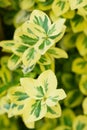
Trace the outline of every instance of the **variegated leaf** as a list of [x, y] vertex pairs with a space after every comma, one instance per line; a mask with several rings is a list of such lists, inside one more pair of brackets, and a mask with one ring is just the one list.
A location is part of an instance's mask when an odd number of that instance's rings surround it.
[[26, 127], [30, 129], [34, 129], [35, 127], [35, 122], [31, 122], [27, 123], [27, 121], [23, 120]]
[[[69, 10], [69, 4], [68, 0], [54, 0], [53, 4], [52, 5], [52, 9], [55, 15], [58, 16], [59, 16], [65, 13]], [[58, 12], [58, 13], [57, 14], [57, 12]]]
[[77, 14], [76, 14], [72, 20], [70, 21], [72, 29], [74, 33], [80, 32], [84, 30], [85, 30], [86, 26], [87, 26], [87, 22], [85, 21], [83, 17]]
[[22, 59], [24, 66], [27, 67], [31, 66], [35, 64], [36, 64], [36, 63], [40, 58], [40, 54], [33, 48], [28, 48], [23, 54]]
[[16, 104], [17, 105], [25, 105], [25, 103], [28, 99], [29, 101], [29, 95], [26, 90], [26, 93], [24, 89], [24, 88], [20, 86], [15, 87], [17, 86], [10, 88], [8, 91], [8, 95], [12, 103]]
[[87, 108], [86, 110], [87, 106], [87, 97], [85, 98], [84, 99], [82, 105], [83, 110], [84, 114], [86, 114], [87, 116]]
[[26, 10], [20, 10], [20, 12], [19, 10], [15, 16], [14, 15], [13, 23], [16, 28], [23, 24], [24, 22], [28, 20], [30, 16], [30, 12], [29, 12]]
[[65, 20], [66, 19], [60, 18], [52, 24], [49, 28], [48, 32], [47, 33], [50, 39], [55, 40], [53, 41], [58, 42], [60, 40], [64, 33], [66, 28], [64, 24]]
[[0, 96], [0, 114], [4, 114], [8, 112], [10, 108], [9, 99], [8, 101], [7, 96], [3, 96], [2, 99]]
[[67, 50], [75, 47], [76, 46], [76, 42], [78, 35], [79, 34], [75, 34], [71, 31], [72, 32], [68, 33], [65, 35], [64, 36], [62, 40], [61, 45], [62, 46]]
[[86, 21], [87, 19], [87, 5], [84, 6], [80, 8], [79, 8], [77, 13], [82, 16], [83, 16]]
[[1, 8], [5, 8], [11, 5], [11, 2], [8, 0], [0, 0], [0, 6]]
[[[39, 81], [37, 82], [40, 82], [42, 86], [44, 86], [45, 93], [49, 94], [49, 93], [54, 91], [56, 89], [57, 85], [57, 80], [55, 75], [54, 72], [50, 71], [52, 70], [49, 70], [45, 71], [39, 76], [37, 80]], [[53, 88], [53, 86], [54, 86], [54, 87]]]
[[43, 54], [38, 62], [38, 63], [42, 65], [46, 65], [51, 64], [51, 60], [49, 56], [46, 54], [44, 56]]
[[30, 100], [30, 101], [27, 105], [25, 110], [27, 110], [23, 112], [23, 121], [27, 123], [29, 123], [42, 119], [45, 115], [47, 110], [46, 105], [41, 102], [40, 100], [35, 100], [37, 101], [33, 100]]
[[9, 69], [6, 68], [8, 67], [3, 67], [1, 68], [0, 77], [1, 79], [4, 84], [7, 84], [5, 83], [11, 82], [12, 78], [11, 71], [10, 73]]
[[40, 0], [42, 1], [38, 3], [38, 8], [41, 10], [45, 11], [50, 10], [53, 2], [53, 0], [48, 0], [50, 1], [44, 0]]
[[28, 49], [28, 46], [27, 46], [23, 44], [22, 44], [18, 43], [20, 44], [15, 44], [13, 49], [13, 53], [19, 56], [22, 56], [24, 52]]
[[46, 37], [41, 37], [43, 38], [39, 40], [39, 41], [35, 46], [35, 47], [39, 52], [41, 55], [45, 54], [48, 49], [55, 43], [54, 40], [47, 38], [46, 40]]
[[72, 66], [72, 71], [78, 74], [87, 74], [87, 61], [82, 58], [77, 58], [73, 61]]
[[40, 82], [31, 78], [21, 78], [20, 80], [21, 84], [25, 91], [26, 93], [27, 91], [30, 97], [31, 98], [39, 100], [44, 98], [45, 93], [44, 86], [43, 87], [41, 83], [40, 85]]
[[70, 108], [74, 108], [80, 105], [83, 99], [83, 94], [79, 91], [76, 89], [72, 90], [74, 91], [69, 91], [65, 100], [64, 101], [65, 106]]
[[14, 40], [9, 40], [7, 41], [1, 41], [0, 43], [0, 47], [1, 47], [6, 50], [12, 51], [13, 46], [14, 48], [15, 42]]
[[47, 32], [49, 27], [51, 24], [51, 22], [48, 16], [43, 12], [39, 10], [35, 10], [31, 13], [30, 20], [30, 21], [42, 27], [45, 31], [46, 32]]
[[8, 67], [10, 70], [14, 70], [19, 67], [19, 66], [21, 63], [21, 58], [18, 56], [14, 54], [9, 58], [8, 63]]
[[17, 41], [23, 44], [25, 44], [25, 45], [30, 47], [35, 45], [38, 41], [40, 39], [45, 36], [45, 33], [43, 28], [38, 25], [34, 24], [36, 23], [31, 23], [29, 20], [25, 22], [22, 26], [17, 28], [15, 32], [14, 37], [15, 41]]
[[28, 74], [27, 73], [32, 71], [34, 69], [35, 65], [35, 64], [32, 65], [27, 67], [23, 65], [21, 65], [22, 71], [24, 74]]
[[34, 0], [22, 0], [19, 4], [21, 9], [24, 10], [30, 9], [32, 6], [33, 8], [34, 2], [35, 4]]
[[47, 96], [48, 97], [46, 101], [47, 106], [55, 106], [58, 102], [58, 101], [63, 99], [67, 96], [66, 95], [63, 89], [58, 89], [54, 90], [54, 91], [49, 93]]
[[59, 104], [58, 102], [58, 104], [52, 107], [47, 106], [47, 112], [45, 117], [50, 118], [56, 118], [61, 116], [61, 108]]
[[70, 130], [72, 129], [68, 126], [62, 125], [58, 126], [53, 130]]
[[10, 117], [17, 116], [22, 114], [24, 109], [24, 104], [19, 105], [14, 103], [11, 103], [10, 108], [8, 113], [8, 117]]
[[75, 15], [75, 10], [70, 10], [70, 9], [65, 13], [61, 15], [66, 19], [72, 19]]
[[87, 117], [84, 115], [78, 115], [75, 119], [73, 123], [73, 127], [72, 125], [73, 130], [82, 130], [80, 129], [85, 130], [87, 129]]
[[62, 113], [62, 116], [60, 118], [61, 125], [63, 125], [68, 126], [71, 130], [71, 128], [73, 124], [73, 122], [76, 116], [75, 115], [74, 111], [73, 110], [69, 108], [65, 108]]
[[87, 0], [69, 0], [70, 6], [72, 10], [75, 9], [77, 9], [86, 5], [87, 5]]
[[87, 55], [87, 36], [82, 33], [83, 34], [81, 34], [77, 37], [76, 46], [80, 54], [80, 55], [84, 56]]
[[51, 63], [47, 65], [45, 65], [39, 64], [41, 71], [44, 72], [46, 70], [51, 69], [54, 73], [55, 69], [55, 61], [53, 57], [51, 57]]
[[79, 87], [81, 92], [85, 95], [87, 95], [87, 75], [82, 75], [82, 76], [79, 83]]
[[66, 52], [62, 49], [55, 47], [51, 47], [47, 52], [52, 56], [55, 58], [68, 58], [68, 56]]

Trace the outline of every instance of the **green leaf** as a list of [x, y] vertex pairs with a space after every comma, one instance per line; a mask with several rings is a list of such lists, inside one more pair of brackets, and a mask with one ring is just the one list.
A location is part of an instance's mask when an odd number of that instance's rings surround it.
[[35, 116], [38, 117], [39, 117], [41, 109], [41, 101], [36, 101], [36, 103], [32, 105], [32, 109], [31, 114], [34, 113]]

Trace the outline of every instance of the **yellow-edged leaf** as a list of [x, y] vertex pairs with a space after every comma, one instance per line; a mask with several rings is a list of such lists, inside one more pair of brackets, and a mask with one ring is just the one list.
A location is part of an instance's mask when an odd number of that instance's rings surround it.
[[52, 9], [54, 13], [56, 16], [60, 16], [65, 13], [69, 10], [69, 4], [68, 0], [54, 0], [54, 1], [52, 5]]
[[51, 47], [47, 52], [52, 56], [55, 58], [68, 58], [68, 56], [66, 52], [62, 49], [55, 47]]
[[25, 105], [26, 103], [25, 102], [30, 99], [28, 98], [30, 97], [27, 91], [25, 91], [25, 89], [21, 86], [17, 86], [10, 88], [8, 91], [8, 95], [12, 103], [16, 104], [17, 105]]
[[59, 104], [58, 102], [58, 104], [52, 107], [47, 106], [47, 112], [45, 117], [50, 118], [57, 118], [61, 116], [61, 108]]
[[46, 102], [47, 106], [55, 106], [58, 102], [58, 101], [63, 99], [67, 96], [66, 95], [63, 89], [58, 89], [54, 90], [53, 92], [51, 92], [47, 95], [47, 99]]
[[59, 18], [58, 20], [54, 22], [50, 27], [49, 25], [49, 29], [47, 33], [50, 39], [54, 40], [55, 42], [55, 43], [59, 41], [61, 39], [64, 34], [66, 27], [64, 24], [65, 23], [65, 19], [63, 18]]
[[80, 58], [77, 58], [73, 61], [72, 66], [72, 71], [78, 74], [87, 74], [87, 61], [85, 59], [78, 57]]
[[53, 0], [47, 1], [48, 0], [44, 0], [46, 1], [38, 2], [38, 8], [41, 10], [46, 11], [50, 10], [53, 2]]
[[0, 114], [4, 114], [9, 112], [10, 106], [9, 100], [8, 100], [7, 96], [2, 96], [4, 97], [0, 98]]
[[30, 18], [30, 22], [32, 22], [40, 26], [47, 32], [48, 28], [51, 24], [51, 22], [49, 18], [46, 14], [46, 13], [43, 12], [39, 10], [34, 10], [31, 14]]
[[19, 66], [21, 62], [21, 58], [18, 56], [14, 54], [9, 58], [8, 63], [8, 67], [10, 70], [14, 70], [19, 67]]
[[72, 90], [67, 93], [67, 97], [66, 98], [64, 101], [65, 106], [70, 107], [68, 108], [73, 108], [81, 104], [82, 100], [83, 100], [83, 96], [80, 91], [74, 89], [72, 92]]
[[87, 0], [69, 0], [70, 6], [72, 10], [75, 9], [77, 9], [86, 5], [87, 4]]
[[27, 46], [23, 44], [17, 43], [19, 44], [15, 44], [13, 49], [13, 53], [19, 56], [22, 56], [24, 52], [28, 49], [28, 46]]
[[81, 92], [85, 95], [87, 95], [87, 75], [82, 75], [79, 83], [79, 87]]
[[78, 35], [73, 33], [72, 31], [70, 32], [65, 35], [64, 36], [62, 40], [61, 45], [62, 46], [67, 50], [75, 47], [76, 43], [76, 40]]
[[36, 100], [36, 101], [32, 99], [29, 101], [29, 104], [28, 102], [24, 112], [23, 113], [23, 121], [27, 123], [29, 123], [42, 119], [45, 115], [47, 110], [46, 105], [41, 102], [40, 100]]
[[73, 127], [72, 125], [73, 130], [79, 130], [77, 129], [87, 130], [87, 117], [84, 115], [78, 115], [75, 119], [73, 123]]
[[20, 8], [24, 10], [27, 10], [31, 8], [34, 4], [35, 3], [34, 0], [22, 0], [19, 5], [20, 5]]
[[6, 50], [12, 51], [13, 46], [14, 48], [15, 42], [14, 40], [8, 40], [6, 41], [1, 41], [0, 43], [0, 47], [1, 47]]
[[86, 114], [87, 116], [87, 96], [83, 101], [82, 106], [84, 114]]
[[72, 127], [74, 119], [75, 119], [75, 114], [72, 109], [66, 108], [65, 108], [62, 113], [62, 117], [61, 115], [60, 120], [62, 126], [65, 125], [65, 126]]
[[43, 66], [46, 65], [51, 64], [51, 60], [49, 56], [50, 55], [45, 54], [44, 56], [43, 54], [38, 62], [38, 64], [43, 65]]
[[45, 92], [44, 88], [45, 87], [41, 85], [40, 82], [34, 79], [30, 78], [21, 78], [20, 80], [21, 84], [25, 91], [26, 92], [27, 92], [30, 97], [31, 98], [39, 100], [43, 98], [45, 93], [44, 90]]
[[84, 18], [80, 15], [76, 14], [72, 20], [70, 21], [72, 29], [74, 33], [80, 32], [85, 30], [87, 23], [86, 19], [85, 21]]
[[25, 67], [29, 67], [35, 64], [36, 64], [36, 62], [40, 59], [40, 55], [37, 50], [36, 50], [33, 48], [29, 48], [23, 53], [22, 60], [23, 64]]
[[61, 125], [57, 127], [53, 130], [71, 130], [71, 128], [67, 126], [63, 125]]
[[79, 35], [76, 41], [76, 46], [81, 56], [83, 56], [87, 55], [87, 36], [82, 33], [82, 34]]
[[25, 10], [21, 10], [14, 16], [13, 23], [16, 28], [23, 24], [26, 20], [28, 20], [30, 16], [30, 12], [29, 12]]
[[45, 71], [42, 73], [41, 74], [38, 78], [38, 80], [37, 78], [38, 82], [40, 82], [43, 87], [44, 85], [45, 92], [48, 93], [53, 92], [57, 87], [57, 79], [53, 71], [49, 70]]
[[1, 8], [5, 8], [11, 5], [11, 1], [7, 0], [0, 0], [0, 6]]

